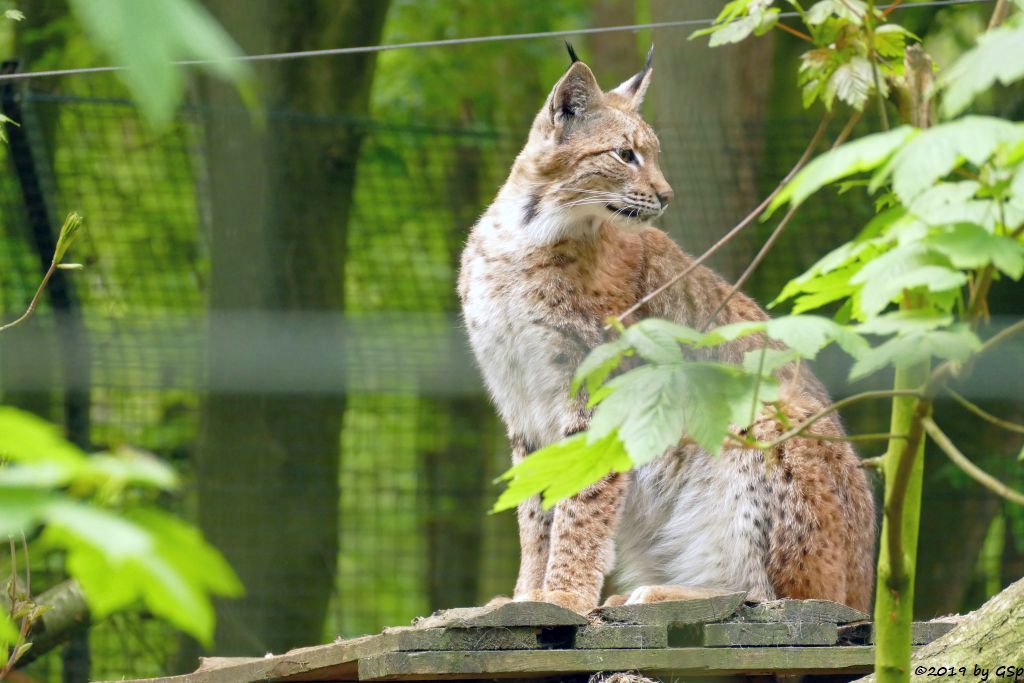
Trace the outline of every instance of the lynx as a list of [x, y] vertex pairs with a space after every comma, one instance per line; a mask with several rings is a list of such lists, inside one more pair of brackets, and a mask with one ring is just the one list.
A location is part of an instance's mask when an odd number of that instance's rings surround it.
[[[640, 72], [611, 91], [602, 92], [590, 68], [570, 49], [571, 66], [556, 84], [533, 122], [527, 141], [495, 199], [470, 232], [463, 254], [458, 289], [470, 341], [490, 394], [507, 427], [514, 463], [540, 448], [586, 428], [590, 414], [584, 397], [569, 399], [570, 379], [585, 353], [605, 340], [604, 320], [622, 312], [694, 262], [665, 234], [647, 223], [661, 215], [674, 194], [659, 168], [659, 140], [638, 112], [652, 75], [650, 59]], [[513, 599], [548, 601], [584, 614], [598, 605], [606, 576], [614, 569], [624, 594], [608, 598], [611, 605], [683, 598], [709, 589], [747, 591], [748, 599], [762, 601], [781, 597], [830, 599], [866, 610], [871, 596], [875, 515], [867, 479], [848, 443], [827, 438], [844, 434], [837, 417], [818, 421], [815, 431], [827, 439], [798, 438], [782, 443], [768, 463], [760, 450], [732, 448], [715, 457], [693, 445], [680, 445], [632, 473], [611, 475], [545, 512], [537, 498], [518, 506], [521, 563]], [[730, 285], [714, 271], [700, 267], [646, 304], [623, 322], [655, 316], [698, 328], [725, 297]], [[780, 370], [784, 411], [792, 423], [817, 412], [830, 401], [822, 385], [803, 367]], [[719, 312], [718, 323], [766, 319], [766, 313], [751, 299], [739, 293]], [[734, 363], [767, 341], [754, 335], [707, 351], [704, 357]], [[758, 439], [768, 440], [784, 431], [776, 415], [763, 414], [750, 429]]]

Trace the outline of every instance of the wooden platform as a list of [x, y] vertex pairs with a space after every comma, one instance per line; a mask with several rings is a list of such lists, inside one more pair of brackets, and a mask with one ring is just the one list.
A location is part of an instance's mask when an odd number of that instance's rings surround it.
[[[865, 614], [833, 602], [785, 600], [758, 604], [745, 603], [743, 592], [684, 601], [598, 609], [587, 618], [547, 603], [511, 603], [500, 606], [449, 610], [416, 620], [412, 626], [388, 629], [379, 634], [257, 658], [204, 658], [194, 674], [151, 680], [166, 683], [221, 683], [251, 681], [337, 681], [542, 679], [563, 680], [604, 672], [636, 671], [655, 678], [734, 678], [815, 674], [852, 678], [870, 671], [873, 663], [872, 628]], [[915, 644], [927, 643], [953, 627], [950, 622], [929, 622], [915, 626]]]

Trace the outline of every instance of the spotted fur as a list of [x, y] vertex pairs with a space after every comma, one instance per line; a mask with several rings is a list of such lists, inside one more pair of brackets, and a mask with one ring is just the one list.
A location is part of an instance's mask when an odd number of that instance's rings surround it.
[[[663, 233], [647, 224], [662, 213], [673, 193], [658, 166], [659, 140], [637, 112], [652, 75], [649, 66], [611, 92], [602, 92], [587, 65], [575, 60], [538, 113], [526, 144], [496, 198], [472, 230], [463, 254], [458, 288], [470, 340], [492, 398], [509, 431], [514, 460], [586, 427], [590, 415], [582, 399], [569, 399], [568, 387], [572, 374], [587, 351], [604, 340], [604, 318], [622, 312], [693, 262]], [[780, 445], [770, 465], [759, 450], [729, 449], [716, 459], [693, 445], [676, 448], [633, 473], [611, 476], [546, 512], [535, 499], [522, 504], [518, 512], [522, 559], [514, 599], [545, 599], [581, 612], [595, 607], [618, 550], [618, 580], [633, 602], [665, 599], [707, 589], [743, 589], [762, 601], [778, 596], [830, 598], [864, 610], [871, 597], [874, 516], [870, 489], [853, 451], [846, 442], [803, 438]], [[702, 324], [730, 289], [728, 283], [709, 269], [701, 267], [641, 308], [626, 324], [645, 317], [659, 317], [694, 326]], [[815, 412], [830, 401], [821, 384], [805, 369], [789, 367], [780, 372], [784, 409], [792, 422]], [[730, 300], [718, 317], [720, 323], [766, 319], [756, 302], [741, 294]], [[701, 357], [734, 362], [766, 341], [754, 335], [701, 353]], [[774, 417], [762, 415], [752, 429], [757, 438], [770, 439], [784, 429]], [[825, 436], [843, 434], [837, 418], [819, 420], [814, 431]]]

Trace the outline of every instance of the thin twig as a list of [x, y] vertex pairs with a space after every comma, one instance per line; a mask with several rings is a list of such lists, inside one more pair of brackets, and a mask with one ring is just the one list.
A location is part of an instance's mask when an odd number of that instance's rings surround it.
[[[936, 368], [922, 390], [922, 395], [932, 399], [944, 385], [949, 378], [957, 374], [961, 366], [960, 362], [947, 360]], [[971, 356], [968, 362], [974, 362], [981, 356], [987, 353], [1016, 335], [1024, 332], [1024, 318], [1010, 326], [1005, 328], [982, 344], [978, 351]]]
[[[718, 315], [736, 293], [740, 290], [763, 260], [796, 212], [799, 205], [793, 204], [781, 220], [757, 254], [710, 316], [704, 325], [705, 329], [714, 323]], [[834, 149], [845, 142], [862, 116], [862, 112], [855, 111], [833, 143], [830, 149]]]
[[882, 14], [883, 18], [887, 18], [890, 13], [897, 8], [902, 4], [903, 0], [894, 0], [886, 9], [882, 10]]
[[886, 131], [890, 130], [890, 126], [884, 100], [880, 86], [879, 73], [880, 65], [878, 62], [878, 57], [874, 42], [875, 42], [874, 23], [875, 18], [874, 13], [874, 0], [868, 0], [869, 8], [864, 19], [868, 37], [868, 55], [869, 61], [872, 71], [872, 75], [875, 89], [876, 99], [883, 129]]
[[52, 262], [35, 293], [26, 310], [19, 318], [0, 327], [0, 333], [4, 332], [23, 323], [32, 316], [45, 289], [49, 281], [57, 268], [58, 263]]
[[790, 439], [801, 435], [809, 427], [821, 419], [834, 412], [861, 401], [879, 398], [888, 398], [905, 396], [920, 397], [920, 392], [912, 390], [875, 390], [855, 394], [835, 402], [811, 416], [799, 424], [770, 441], [756, 444], [759, 449], [770, 449]]
[[866, 469], [873, 469], [881, 472], [884, 468], [884, 456], [876, 456], [869, 458], [865, 458], [860, 461], [860, 467]]
[[806, 439], [837, 442], [883, 441], [893, 440], [891, 439], [899, 440], [906, 439], [907, 435], [902, 434], [884, 433], [873, 433], [846, 435], [830, 435], [808, 432], [804, 432], [800, 437]]
[[853, 129], [863, 116], [863, 111], [855, 110], [833, 143], [830, 149], [834, 149], [843, 144], [852, 133]]
[[1017, 424], [1000, 418], [989, 413], [970, 401], [960, 394], [948, 386], [944, 388], [957, 402], [969, 411], [981, 418], [995, 425], [1012, 432], [1024, 434], [1024, 425]]
[[983, 471], [966, 457], [941, 430], [931, 418], [926, 418], [924, 422], [924, 429], [940, 449], [962, 470], [976, 481], [1003, 498], [1019, 505], [1024, 505], [1024, 494], [1009, 487], [994, 477]]
[[782, 22], [778, 22], [774, 26], [805, 41], [813, 43], [814, 41], [812, 37], [794, 28], [787, 25]]
[[758, 252], [740, 276], [704, 323], [701, 328], [705, 330], [714, 324], [718, 315], [735, 295], [746, 283], [749, 278], [767, 255], [785, 228], [800, 208], [801, 204], [793, 203], [769, 236]]
[[[665, 283], [647, 294], [623, 312], [616, 316], [619, 322], [623, 322], [626, 318], [651, 300], [688, 275], [750, 224], [766, 209], [783, 188], [807, 162], [824, 133], [831, 118], [831, 114], [826, 114], [821, 121], [814, 135], [801, 156], [795, 164], [772, 192], [742, 220], [688, 266]], [[611, 328], [607, 325], [605, 331]]]
[[997, 0], [997, 2], [989, 22], [987, 30], [991, 30], [998, 27], [1007, 17], [1009, 14], [1010, 8], [1010, 4], [1008, 0]]

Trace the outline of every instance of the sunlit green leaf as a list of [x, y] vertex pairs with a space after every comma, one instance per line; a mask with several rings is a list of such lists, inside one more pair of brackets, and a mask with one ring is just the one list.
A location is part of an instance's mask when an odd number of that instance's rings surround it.
[[0, 458], [15, 462], [30, 461], [44, 459], [51, 462], [73, 466], [80, 464], [86, 456], [82, 451], [61, 436], [57, 427], [28, 412], [9, 407], [0, 406], [0, 434], [5, 435], [0, 444]]
[[866, 136], [840, 146], [816, 158], [809, 163], [787, 184], [770, 205], [769, 212], [788, 202], [800, 204], [809, 196], [825, 185], [855, 173], [872, 170], [880, 166], [903, 145], [919, 132], [910, 126], [900, 126], [889, 131]]
[[29, 536], [34, 529], [47, 515], [49, 508], [57, 500], [56, 496], [48, 491], [43, 491], [15, 486], [0, 485], [0, 538], [5, 539], [9, 536], [19, 537], [22, 532]]
[[500, 479], [508, 482], [508, 486], [494, 505], [493, 512], [512, 508], [530, 497], [542, 494], [544, 507], [550, 508], [559, 500], [575, 494], [612, 472], [623, 472], [629, 470], [633, 464], [617, 434], [613, 432], [594, 442], [590, 442], [584, 432], [536, 451], [503, 474]]
[[900, 310], [875, 317], [854, 327], [858, 333], [865, 334], [887, 335], [899, 333], [926, 332], [950, 325], [954, 321], [951, 316], [938, 314], [932, 311], [924, 310]]
[[[858, 110], [862, 110], [874, 88], [874, 80], [871, 62], [863, 57], [855, 56], [837, 68], [829, 79], [826, 91], [830, 100], [832, 94], [841, 101]], [[884, 78], [879, 76], [879, 85], [883, 87], [883, 97], [887, 91]]]
[[684, 412], [680, 407], [686, 400], [686, 376], [681, 359], [673, 366], [644, 365], [615, 378], [607, 385], [611, 392], [596, 408], [588, 430], [588, 437], [591, 443], [616, 431], [632, 461], [639, 465], [656, 458], [679, 441], [686, 426]]
[[880, 312], [907, 289], [923, 288], [931, 292], [938, 292], [958, 288], [966, 282], [966, 275], [954, 268], [948, 258], [930, 250], [922, 244], [909, 244], [892, 250], [872, 260], [850, 279], [851, 283], [862, 286], [860, 293], [860, 306], [864, 313], [870, 317]]
[[924, 241], [927, 246], [945, 255], [956, 268], [975, 269], [992, 264], [999, 270], [1017, 281], [1024, 273], [1024, 246], [1017, 240], [1007, 236], [992, 234], [980, 226], [968, 223], [959, 223], [927, 236]]
[[585, 384], [588, 392], [592, 397], [611, 372], [617, 367], [623, 357], [632, 353], [632, 349], [625, 339], [620, 337], [616, 339], [596, 347], [583, 359], [576, 371], [571, 386], [571, 393], [574, 397]]
[[807, 24], [812, 25], [822, 24], [828, 19], [834, 16], [851, 22], [857, 25], [861, 24], [868, 11], [868, 4], [863, 0], [821, 0], [809, 8], [805, 14], [805, 20]]
[[248, 74], [245, 64], [235, 60], [241, 53], [237, 45], [201, 5], [194, 0], [161, 0], [157, 2], [142, 0], [70, 0], [71, 7], [96, 45], [106, 51], [115, 63], [127, 67], [120, 75], [149, 119], [157, 125], [167, 124], [183, 92], [183, 68], [172, 63], [178, 60], [201, 60], [210, 62], [199, 67], [213, 75], [240, 83]]
[[793, 315], [762, 321], [739, 322], [714, 329], [707, 334], [701, 345], [716, 345], [756, 333], [764, 333], [771, 339], [781, 342], [807, 359], [813, 359], [822, 348], [833, 342], [837, 343], [849, 353], [856, 355], [859, 350], [866, 347], [866, 342], [856, 333], [830, 319], [818, 316]]
[[1019, 46], [1024, 45], [1024, 18], [1019, 14], [997, 28], [983, 33], [978, 40], [978, 45], [964, 54], [939, 76], [938, 85], [943, 88], [942, 111], [946, 117], [956, 116], [969, 106], [978, 94], [987, 90], [996, 82], [1008, 86], [1024, 77], [1024, 50]]
[[792, 349], [761, 348], [749, 351], [744, 354], [742, 366], [746, 372], [756, 374], [760, 371], [764, 376], [773, 373], [778, 369], [800, 358], [800, 354]]
[[980, 348], [981, 342], [973, 332], [964, 325], [944, 330], [916, 330], [894, 337], [865, 353], [855, 362], [850, 372], [850, 380], [854, 381], [887, 367], [903, 368], [934, 358], [949, 359], [962, 361]]
[[896, 152], [888, 162], [872, 179], [872, 188], [877, 187], [891, 176], [893, 189], [905, 205], [910, 205], [918, 195], [966, 161], [978, 167], [988, 160], [1000, 145], [1024, 138], [1024, 127], [995, 117], [969, 116], [930, 128], [912, 138]]

